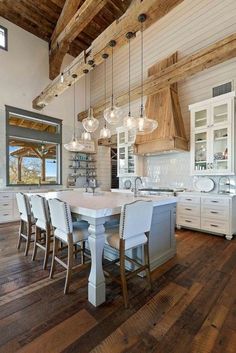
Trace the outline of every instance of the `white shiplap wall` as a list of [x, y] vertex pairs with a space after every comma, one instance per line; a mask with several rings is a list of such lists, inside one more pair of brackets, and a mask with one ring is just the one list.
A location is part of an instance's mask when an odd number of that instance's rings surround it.
[[[169, 13], [169, 14], [153, 25], [144, 32], [144, 51], [145, 55], [144, 62], [145, 71], [147, 72], [147, 68], [177, 50], [180, 58], [193, 53], [231, 34], [236, 33], [236, 0], [186, 0]], [[212, 91], [212, 87], [230, 80], [236, 81], [236, 58], [207, 70], [196, 75], [179, 84], [179, 95], [182, 113], [185, 125], [187, 136], [189, 136], [189, 118], [188, 105], [211, 97]], [[114, 59], [115, 70], [114, 75], [114, 88], [116, 94], [127, 90], [128, 84], [128, 45], [115, 52]], [[179, 164], [186, 159], [179, 156], [167, 155], [164, 157], [148, 157], [145, 165], [150, 167], [146, 169], [146, 175], [150, 177], [155, 175], [156, 166], [161, 165], [158, 180], [161, 180], [165, 170], [163, 159], [165, 160], [167, 165], [171, 162], [173, 166], [175, 157]], [[138, 33], [136, 38], [132, 40], [131, 49], [131, 64], [132, 68], [131, 75], [132, 86], [137, 85], [140, 81], [140, 35]], [[103, 65], [99, 65], [95, 70], [92, 76], [92, 105], [102, 99], [104, 94], [103, 80]], [[110, 78], [111, 70], [110, 59], [108, 59], [107, 70], [108, 74], [107, 85], [110, 91]], [[180, 165], [186, 172], [183, 178], [188, 184], [190, 183], [189, 170]], [[134, 113], [138, 113], [138, 101], [132, 103], [132, 108]], [[172, 172], [168, 182], [175, 182], [175, 176]], [[128, 109], [126, 105], [124, 112]]]

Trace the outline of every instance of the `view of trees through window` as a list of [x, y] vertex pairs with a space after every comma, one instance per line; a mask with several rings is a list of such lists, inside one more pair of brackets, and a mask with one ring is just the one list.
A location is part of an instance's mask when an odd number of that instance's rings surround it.
[[0, 48], [5, 49], [3, 50], [7, 50], [7, 29], [1, 26], [0, 27]]
[[[8, 185], [35, 184], [58, 184], [60, 181], [60, 171], [61, 167], [60, 163], [61, 133], [61, 124], [55, 122], [59, 119], [50, 118], [54, 121], [46, 120], [46, 117], [39, 119], [40, 118], [31, 117], [21, 114], [21, 110], [13, 108], [8, 112], [7, 127], [7, 141], [8, 163]], [[14, 112], [14, 109], [18, 111]]]
[[56, 145], [46, 144], [42, 142], [32, 141], [28, 142], [28, 141], [10, 139], [9, 148], [9, 184], [26, 184], [57, 183], [57, 149]]

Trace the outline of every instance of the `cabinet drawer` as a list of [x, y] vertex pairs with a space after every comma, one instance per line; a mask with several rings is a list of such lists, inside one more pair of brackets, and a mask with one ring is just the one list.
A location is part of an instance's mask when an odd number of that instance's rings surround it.
[[177, 220], [177, 224], [181, 226], [185, 226], [191, 228], [200, 228], [200, 217], [196, 217], [185, 215], [178, 215]]
[[229, 220], [229, 207], [225, 207], [217, 205], [205, 205], [203, 204], [201, 208], [201, 215], [203, 218], [207, 218], [217, 220], [219, 219], [227, 221]]
[[13, 199], [13, 193], [9, 193], [5, 192], [7, 193], [3, 192], [0, 192], [0, 201]]
[[8, 222], [9, 221], [13, 220], [13, 214], [12, 210], [0, 210], [0, 223]]
[[228, 198], [209, 197], [202, 197], [201, 201], [202, 205], [212, 205], [210, 206], [214, 205], [225, 206], [229, 206], [229, 203], [230, 199]]
[[200, 205], [200, 197], [198, 196], [184, 196], [182, 195], [178, 197], [179, 204], [180, 203], [193, 204], [197, 204], [199, 203]]
[[7, 199], [5, 200], [0, 200], [0, 210], [12, 210], [13, 206], [13, 200], [9, 199], [11, 200], [7, 200]]
[[228, 234], [229, 230], [229, 224], [227, 221], [218, 219], [213, 220], [208, 218], [202, 218], [201, 222], [201, 226], [202, 230], [204, 230], [211, 231], [215, 233]]
[[182, 203], [182, 202], [177, 204], [177, 212], [181, 215], [191, 215], [197, 217], [195, 216], [200, 216], [200, 204], [194, 204]]

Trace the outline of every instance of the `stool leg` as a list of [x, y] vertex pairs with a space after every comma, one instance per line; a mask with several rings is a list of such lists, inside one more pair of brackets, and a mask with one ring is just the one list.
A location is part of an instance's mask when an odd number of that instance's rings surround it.
[[85, 262], [85, 254], [84, 256], [85, 249], [85, 242], [83, 241], [81, 245], [81, 250], [82, 248], [81, 253], [81, 264], [84, 264]]
[[38, 246], [37, 245], [38, 240], [40, 231], [38, 227], [36, 225], [35, 230], [35, 236], [34, 245], [32, 257], [32, 261], [34, 261], [36, 257], [37, 253]]
[[[149, 241], [146, 242], [148, 243], [144, 244], [144, 257], [145, 265], [147, 266], [146, 269], [146, 274], [150, 289], [152, 289], [152, 282], [151, 277], [150, 266], [149, 249]], [[147, 238], [148, 240], [148, 235], [147, 234]]]
[[72, 273], [73, 261], [73, 243], [69, 236], [68, 239], [68, 256], [67, 269], [65, 285], [64, 290], [64, 294], [67, 294], [69, 289], [70, 282]]
[[53, 245], [53, 249], [52, 260], [50, 273], [49, 277], [52, 278], [53, 278], [53, 276], [55, 269], [55, 256], [59, 255], [58, 254], [59, 241], [54, 235]]
[[21, 234], [23, 233], [23, 222], [21, 218], [20, 222], [19, 231], [18, 240], [17, 249], [20, 249], [22, 238]]
[[129, 307], [128, 306], [128, 297], [127, 284], [125, 272], [125, 242], [122, 238], [120, 241], [120, 272], [122, 288], [123, 295], [125, 308]]
[[24, 255], [27, 256], [28, 254], [29, 249], [31, 240], [32, 228], [31, 222], [28, 221], [27, 224], [27, 235], [26, 246]]
[[46, 236], [45, 252], [43, 267], [44, 271], [46, 269], [49, 256], [50, 250], [50, 230], [47, 226], [46, 233], [45, 237]]

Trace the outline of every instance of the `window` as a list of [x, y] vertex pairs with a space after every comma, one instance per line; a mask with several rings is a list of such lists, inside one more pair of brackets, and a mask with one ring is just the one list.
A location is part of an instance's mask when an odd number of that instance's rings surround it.
[[0, 25], [0, 47], [1, 49], [8, 50], [8, 33], [6, 28]]
[[24, 185], [47, 184], [61, 184], [61, 154], [62, 132], [62, 125], [61, 120], [45, 116], [32, 112], [25, 111], [14, 107], [6, 106], [6, 142], [7, 170], [7, 185]]

